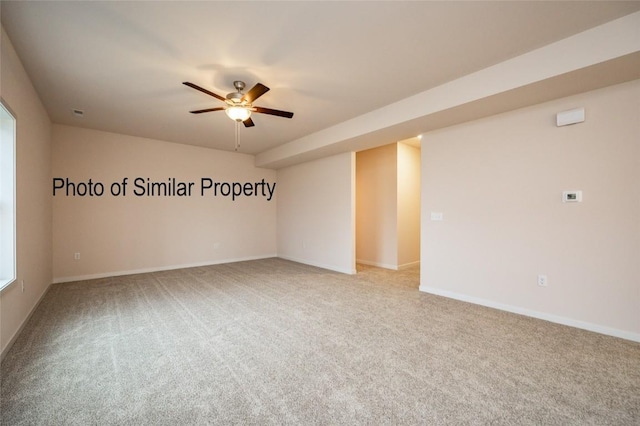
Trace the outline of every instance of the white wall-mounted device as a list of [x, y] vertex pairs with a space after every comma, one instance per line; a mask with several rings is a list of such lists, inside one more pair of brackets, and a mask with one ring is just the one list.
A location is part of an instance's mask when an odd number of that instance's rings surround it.
[[580, 123], [585, 121], [585, 108], [576, 108], [570, 110], [564, 111], [557, 113], [556, 120], [557, 127]]
[[565, 202], [581, 202], [582, 200], [582, 191], [577, 190], [579, 191], [564, 191], [562, 194], [562, 201]]

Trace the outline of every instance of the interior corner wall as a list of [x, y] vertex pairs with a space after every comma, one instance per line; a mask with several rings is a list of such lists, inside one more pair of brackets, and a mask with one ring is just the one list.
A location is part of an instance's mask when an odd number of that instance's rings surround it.
[[278, 189], [277, 210], [277, 223], [278, 257], [341, 272], [351, 274], [355, 272], [355, 153], [345, 153], [277, 170]]
[[[573, 96], [428, 133], [422, 138], [422, 223], [421, 290], [634, 340], [640, 341], [640, 99], [640, 80]], [[586, 122], [564, 127], [555, 127], [556, 113], [583, 106], [586, 112]], [[584, 200], [579, 203], [562, 203], [562, 191], [582, 190]], [[444, 221], [430, 221], [430, 211], [444, 212]], [[548, 287], [538, 286], [538, 274], [548, 276]]]
[[391, 269], [398, 269], [398, 263], [398, 158], [397, 143], [387, 145], [356, 153], [356, 257], [358, 263]]
[[404, 143], [398, 142], [397, 147], [397, 235], [398, 240], [397, 247], [397, 258], [398, 268], [401, 268], [418, 264], [420, 259], [420, 149]]
[[[3, 357], [6, 353], [14, 339], [51, 284], [52, 278], [52, 207], [50, 193], [51, 165], [51, 122], [3, 27], [1, 32], [0, 61], [0, 95], [16, 117], [16, 222], [17, 280], [0, 292], [0, 350]], [[21, 284], [24, 280], [24, 292]]]
[[[63, 179], [64, 185], [53, 198], [53, 259], [54, 281], [58, 282], [150, 271], [271, 257], [276, 256], [276, 202], [278, 185], [270, 201], [267, 187], [252, 185], [264, 181], [271, 185], [275, 184], [276, 171], [254, 167], [254, 156], [61, 125], [53, 125], [53, 177]], [[234, 201], [231, 196], [223, 196], [224, 190], [214, 194], [215, 186], [202, 192], [202, 178], [216, 182], [249, 184], [258, 195], [239, 196]], [[174, 178], [177, 183], [193, 183], [190, 194], [182, 196], [162, 193], [151, 195], [147, 182], [171, 183]], [[66, 179], [75, 184], [91, 182], [104, 184], [103, 196], [73, 195], [73, 186], [67, 187]], [[128, 178], [126, 193], [114, 196], [110, 189], [113, 183], [121, 183]]]

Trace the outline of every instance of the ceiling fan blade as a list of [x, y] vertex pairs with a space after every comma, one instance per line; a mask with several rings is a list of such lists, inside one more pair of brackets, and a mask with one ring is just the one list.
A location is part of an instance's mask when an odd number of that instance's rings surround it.
[[248, 102], [246, 103], [251, 103], [270, 90], [268, 87], [260, 83], [258, 83], [252, 88], [243, 96], [242, 100]]
[[245, 127], [251, 127], [256, 126], [250, 117], [243, 121], [243, 123]]
[[272, 109], [260, 107], [253, 107], [254, 111], [258, 113], [260, 113], [278, 116], [288, 118], [292, 118], [294, 114], [293, 112], [290, 112]]
[[183, 84], [197, 90], [209, 95], [220, 100], [224, 102], [225, 98], [210, 91], [194, 84], [189, 82], [183, 82]]
[[226, 108], [222, 107], [216, 107], [214, 108], [203, 109], [201, 110], [190, 111], [190, 113], [195, 114], [205, 113], [208, 112], [224, 110]]

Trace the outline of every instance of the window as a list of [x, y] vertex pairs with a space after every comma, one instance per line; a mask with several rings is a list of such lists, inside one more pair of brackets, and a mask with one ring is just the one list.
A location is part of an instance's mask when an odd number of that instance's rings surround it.
[[16, 278], [16, 244], [15, 199], [15, 149], [16, 119], [3, 102], [0, 99], [0, 290], [13, 282]]

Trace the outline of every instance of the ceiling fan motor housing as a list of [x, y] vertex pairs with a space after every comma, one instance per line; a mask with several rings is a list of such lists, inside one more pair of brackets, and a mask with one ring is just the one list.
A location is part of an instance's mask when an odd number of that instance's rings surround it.
[[244, 82], [242, 81], [234, 81], [233, 84], [237, 92], [233, 92], [226, 95], [226, 99], [230, 101], [234, 104], [238, 104], [242, 103], [244, 95], [242, 92], [246, 86]]
[[226, 99], [234, 103], [240, 103], [242, 102], [243, 94], [239, 92], [233, 92], [226, 95]]

